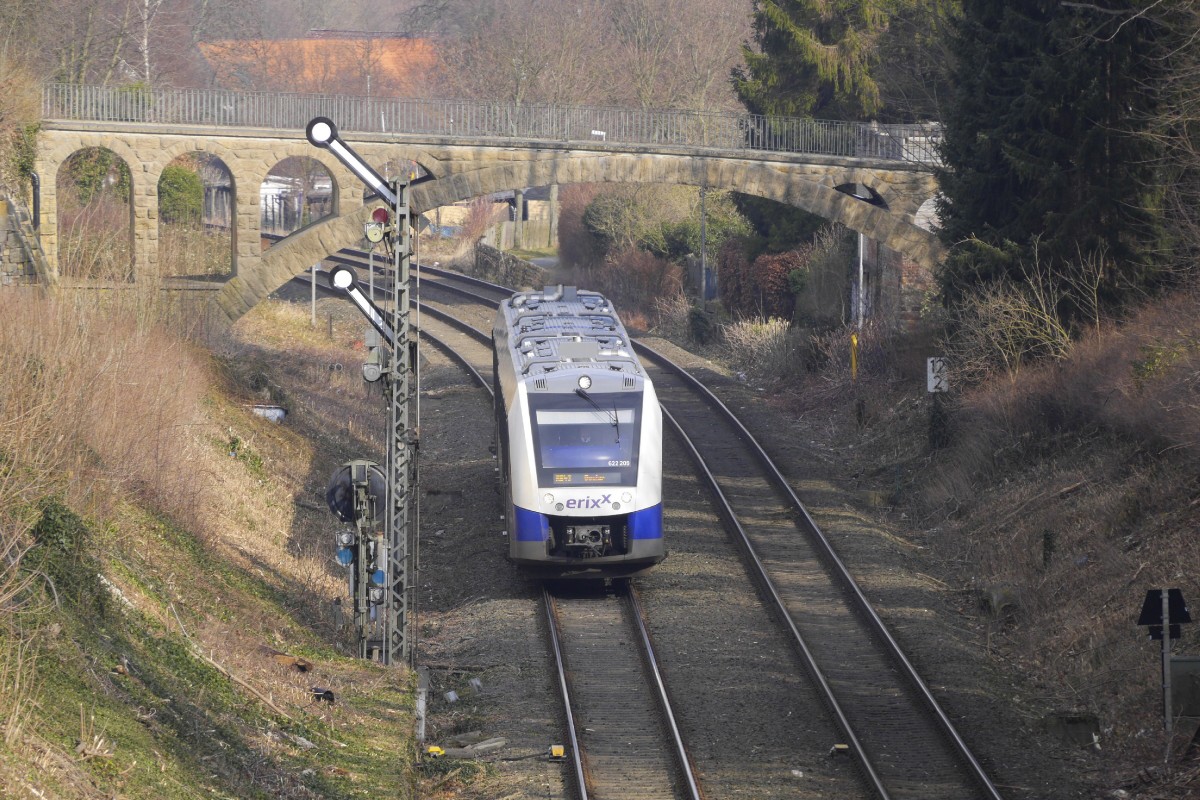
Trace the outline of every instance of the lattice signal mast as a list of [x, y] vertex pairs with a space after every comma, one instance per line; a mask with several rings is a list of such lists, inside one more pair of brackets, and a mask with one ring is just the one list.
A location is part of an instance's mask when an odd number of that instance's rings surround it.
[[417, 478], [417, 440], [408, 417], [414, 382], [409, 379], [417, 361], [414, 353], [416, 340], [409, 332], [409, 280], [411, 253], [411, 217], [408, 180], [389, 182], [340, 139], [335, 124], [327, 118], [317, 116], [306, 127], [307, 138], [313, 145], [330, 151], [386, 203], [372, 213], [372, 220], [364, 226], [364, 236], [373, 243], [383, 241], [393, 253], [393, 306], [389, 315], [379, 309], [359, 288], [354, 271], [340, 266], [329, 272], [330, 285], [345, 292], [390, 346], [390, 358], [386, 367], [378, 363], [364, 364], [364, 377], [370, 380], [384, 378], [388, 389], [390, 412], [387, 463], [387, 484], [386, 553], [376, 555], [376, 563], [387, 563], [387, 593], [384, 599], [382, 641], [378, 643], [384, 664], [414, 663], [415, 653], [411, 636], [410, 595], [415, 586], [415, 532], [410, 524], [410, 507]]

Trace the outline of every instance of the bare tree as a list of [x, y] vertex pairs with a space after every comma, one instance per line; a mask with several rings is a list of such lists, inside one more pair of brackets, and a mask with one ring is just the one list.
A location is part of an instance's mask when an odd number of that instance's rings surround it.
[[139, 0], [136, 10], [140, 27], [139, 53], [141, 57], [142, 70], [141, 74], [142, 80], [148, 86], [154, 83], [151, 65], [151, 35], [156, 17], [161, 9], [165, 0]]
[[951, 29], [961, 12], [961, 0], [925, 0], [925, 2], [910, 2], [899, 5], [879, 39], [879, 61], [887, 66], [878, 77], [882, 106], [892, 118], [908, 121], [939, 119], [942, 105], [947, 100], [950, 87], [950, 66], [954, 59], [949, 46]]
[[469, 97], [485, 98], [518, 103], [541, 101], [542, 77], [547, 68], [555, 16], [550, 15], [552, 0], [493, 0], [489, 3], [463, 9], [467, 16], [461, 18], [466, 28], [464, 35], [455, 41], [447, 43], [444, 51], [449, 85], [454, 92]]
[[721, 108], [733, 106], [733, 96], [726, 77], [740, 58], [740, 45], [750, 34], [749, 0], [540, 0], [446, 0], [438, 6], [441, 29], [459, 32], [443, 46], [449, 92], [464, 96], [520, 102], [635, 104], [645, 107]]
[[660, 99], [672, 97], [675, 93], [672, 85], [675, 76], [670, 66], [676, 44], [673, 40], [672, 22], [669, 17], [681, 0], [665, 0], [661, 4], [655, 0], [618, 0], [613, 5], [613, 21], [615, 32], [614, 50], [627, 77], [633, 101], [643, 107], [665, 105]]
[[742, 109], [733, 93], [729, 78], [731, 70], [742, 61], [741, 45], [750, 35], [751, 0], [695, 0], [682, 3], [673, 17], [677, 22], [680, 58], [673, 65], [679, 76], [678, 89], [681, 107], [693, 109]]

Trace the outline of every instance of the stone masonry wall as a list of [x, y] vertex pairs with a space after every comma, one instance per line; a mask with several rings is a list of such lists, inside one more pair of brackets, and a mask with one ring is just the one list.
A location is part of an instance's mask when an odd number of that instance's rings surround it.
[[37, 259], [42, 256], [37, 245], [36, 234], [24, 209], [10, 200], [4, 200], [0, 205], [0, 286], [25, 285], [40, 283]]
[[547, 278], [546, 271], [541, 268], [484, 244], [478, 243], [475, 249], [473, 276], [516, 289], [542, 288]]

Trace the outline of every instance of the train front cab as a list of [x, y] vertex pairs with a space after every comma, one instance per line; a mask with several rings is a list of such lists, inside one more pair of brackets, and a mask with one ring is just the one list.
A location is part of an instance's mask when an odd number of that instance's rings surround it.
[[510, 559], [535, 575], [564, 578], [608, 578], [632, 576], [653, 566], [665, 558], [661, 497], [661, 413], [651, 385], [646, 382], [644, 390], [581, 395], [518, 392], [515, 404], [518, 425], [504, 419], [505, 446], [517, 441], [525, 444], [509, 454], [507, 483]]

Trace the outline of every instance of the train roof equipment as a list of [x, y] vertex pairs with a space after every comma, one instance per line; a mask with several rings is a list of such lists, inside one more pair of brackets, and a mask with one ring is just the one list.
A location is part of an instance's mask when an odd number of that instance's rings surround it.
[[[645, 374], [630, 345], [629, 336], [608, 300], [599, 293], [578, 290], [575, 286], [545, 286], [541, 291], [519, 292], [502, 304], [504, 342], [520, 379], [526, 379], [565, 369], [601, 366], [610, 370], [646, 378]], [[498, 340], [502, 331], [497, 327]]]

